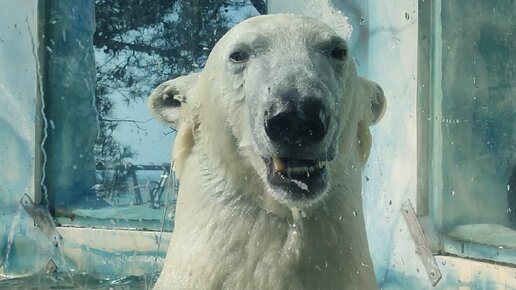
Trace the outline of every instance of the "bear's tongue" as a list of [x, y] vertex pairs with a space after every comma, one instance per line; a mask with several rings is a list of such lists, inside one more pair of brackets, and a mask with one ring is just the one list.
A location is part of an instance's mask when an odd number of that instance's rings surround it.
[[272, 157], [272, 161], [274, 170], [279, 173], [284, 177], [298, 179], [295, 177], [309, 178], [311, 174], [323, 168], [324, 163], [320, 161], [301, 159], [290, 158], [278, 157]]

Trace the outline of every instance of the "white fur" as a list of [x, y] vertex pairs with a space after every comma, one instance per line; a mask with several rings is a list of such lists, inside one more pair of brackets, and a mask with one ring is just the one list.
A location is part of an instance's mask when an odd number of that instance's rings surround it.
[[[327, 56], [312, 50], [311, 42], [336, 34], [327, 26], [313, 19], [290, 15], [257, 16], [236, 26], [221, 39], [211, 53], [205, 68], [199, 75], [184, 77], [169, 81], [157, 88], [151, 96], [150, 107], [157, 118], [166, 123], [179, 127], [174, 149], [174, 162], [182, 164], [175, 169], [181, 183], [177, 205], [175, 227], [163, 270], [154, 289], [378, 289], [368, 248], [362, 209], [361, 188], [361, 172], [369, 152], [370, 138], [368, 126], [380, 118], [385, 106], [384, 96], [379, 86], [356, 75], [352, 59], [336, 64]], [[325, 92], [320, 96], [333, 105], [332, 118], [337, 139], [326, 138], [320, 146], [330, 146], [329, 142], [338, 142], [337, 157], [327, 165], [329, 171], [328, 188], [319, 198], [307, 201], [294, 201], [282, 197], [267, 184], [265, 165], [260, 157], [268, 149], [258, 145], [257, 139], [264, 138], [258, 129], [252, 130], [250, 124], [253, 117], [250, 98], [271, 97], [257, 94], [262, 89], [294, 85], [302, 92]], [[241, 73], [227, 59], [232, 48], [239, 43], [251, 43], [258, 46], [267, 46], [265, 58], [260, 58], [260, 49]], [[162, 100], [183, 95], [181, 107], [168, 107]], [[313, 90], [310, 81], [325, 89]], [[257, 34], [262, 39], [256, 42]], [[295, 76], [287, 80], [285, 76]]]

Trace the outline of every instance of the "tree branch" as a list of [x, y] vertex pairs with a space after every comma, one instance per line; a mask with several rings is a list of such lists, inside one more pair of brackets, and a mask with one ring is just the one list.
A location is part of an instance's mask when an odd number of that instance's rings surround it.
[[266, 0], [250, 0], [250, 2], [256, 9], [261, 15], [267, 14], [267, 5]]
[[153, 54], [157, 54], [163, 57], [169, 58], [175, 56], [173, 49], [163, 49], [144, 44], [138, 43], [129, 43], [101, 37], [94, 37], [94, 45], [99, 48], [107, 47], [107, 49], [115, 51], [130, 50], [146, 53], [150, 55]]
[[129, 122], [135, 124], [135, 126], [139, 129], [146, 131], [147, 130], [143, 128], [138, 125], [138, 123], [146, 123], [153, 119], [151, 118], [145, 121], [141, 121], [126, 119], [115, 119], [99, 118], [100, 121], [109, 122]]

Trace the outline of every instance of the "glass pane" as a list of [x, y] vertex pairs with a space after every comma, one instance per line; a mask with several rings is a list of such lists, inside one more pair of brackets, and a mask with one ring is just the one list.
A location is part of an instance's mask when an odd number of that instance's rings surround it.
[[46, 59], [45, 110], [48, 121], [48, 137], [44, 145], [48, 156], [45, 183], [50, 206], [60, 223], [81, 226], [122, 227], [172, 230], [177, 183], [170, 173], [171, 148], [175, 131], [154, 121], [147, 108], [147, 97], [156, 86], [166, 80], [202, 69], [210, 50], [221, 36], [231, 27], [242, 20], [258, 13], [248, 1], [128, 1], [96, 0], [79, 2], [49, 1], [46, 8]]
[[516, 168], [516, 85], [515, 81], [516, 47], [514, 40], [516, 2], [509, 0], [499, 1], [483, 0], [467, 1], [442, 1], [442, 86], [443, 92], [441, 125], [443, 138], [443, 192], [444, 225], [451, 236], [463, 240], [470, 240], [490, 245], [516, 248]]

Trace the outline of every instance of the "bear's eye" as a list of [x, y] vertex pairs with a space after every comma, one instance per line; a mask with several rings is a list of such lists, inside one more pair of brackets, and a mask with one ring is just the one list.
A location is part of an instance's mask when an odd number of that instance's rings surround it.
[[338, 60], [345, 60], [347, 56], [347, 48], [345, 47], [336, 47], [332, 49], [331, 48], [330, 55], [331, 57]]
[[247, 61], [249, 58], [249, 53], [245, 51], [241, 51], [239, 50], [231, 53], [229, 57], [231, 61], [237, 63], [241, 63]]

